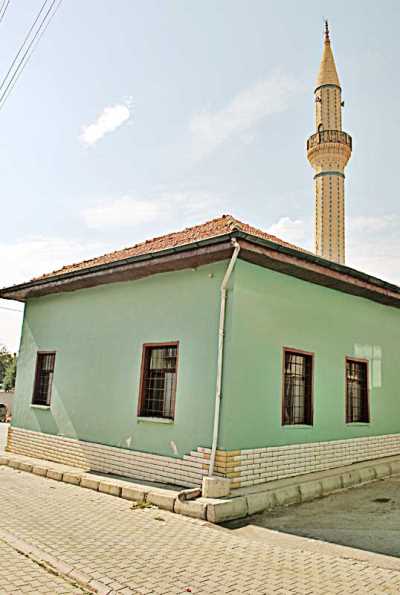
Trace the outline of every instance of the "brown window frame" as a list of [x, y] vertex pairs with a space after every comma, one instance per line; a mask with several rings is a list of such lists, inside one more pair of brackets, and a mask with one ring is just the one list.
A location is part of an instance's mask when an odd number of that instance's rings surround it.
[[[37, 352], [35, 373], [33, 390], [31, 404], [37, 406], [50, 407], [51, 405], [52, 388], [55, 368], [56, 351], [39, 351]], [[45, 400], [38, 398], [38, 394], [40, 389], [41, 377], [42, 372], [44, 371], [42, 363], [41, 363], [46, 356], [52, 356], [52, 369], [50, 372], [51, 376], [49, 382], [48, 382], [46, 399]]]
[[[345, 416], [346, 424], [352, 424], [359, 423], [366, 424], [370, 423], [370, 397], [369, 374], [369, 362], [367, 359], [352, 357], [346, 357], [345, 360]], [[362, 415], [363, 419], [355, 420], [353, 418], [354, 416], [353, 411], [350, 416], [350, 410], [348, 376], [348, 362], [365, 365], [365, 374], [366, 384], [364, 388], [364, 397], [365, 401], [362, 406], [363, 410]]]
[[[143, 344], [142, 351], [140, 374], [140, 384], [137, 411], [137, 416], [143, 418], [151, 418], [175, 420], [176, 394], [178, 372], [179, 350], [179, 341], [171, 341], [169, 342], [147, 343]], [[161, 349], [163, 348], [176, 348], [175, 379], [171, 396], [171, 402], [169, 410], [166, 414], [161, 415], [157, 413], [150, 414], [145, 407], [146, 395], [146, 389], [145, 385], [146, 375], [146, 367], [150, 360], [149, 359], [152, 349]]]
[[[282, 395], [281, 399], [282, 401], [281, 422], [282, 426], [313, 426], [313, 413], [314, 391], [314, 353], [287, 347], [283, 347], [282, 366]], [[298, 422], [287, 421], [285, 413], [285, 406], [286, 402], [285, 398], [286, 378], [286, 355], [288, 353], [305, 357], [310, 359], [311, 365], [311, 377], [309, 383], [309, 395], [308, 399], [309, 403], [304, 417], [304, 421]]]

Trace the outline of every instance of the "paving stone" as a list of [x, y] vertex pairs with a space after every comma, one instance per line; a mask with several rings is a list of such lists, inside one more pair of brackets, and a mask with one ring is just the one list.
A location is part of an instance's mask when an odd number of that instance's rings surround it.
[[277, 503], [282, 506], [298, 503], [301, 501], [300, 491], [298, 486], [289, 486], [286, 488], [282, 488], [274, 492]]
[[374, 466], [377, 478], [387, 477], [390, 473], [390, 468], [389, 464], [383, 463]]
[[[32, 468], [32, 473], [39, 476], [46, 476], [47, 472], [47, 467], [40, 465], [34, 465]], [[11, 463], [13, 461], [10, 461], [10, 466], [12, 466]]]
[[31, 464], [27, 462], [20, 462], [18, 466], [19, 469], [26, 472], [32, 472], [32, 464]]
[[99, 481], [98, 487], [98, 491], [104, 493], [115, 496], [120, 496], [121, 492], [121, 486], [116, 482], [106, 480], [104, 481]]
[[239, 497], [235, 498], [222, 500], [215, 500], [210, 502], [207, 506], [207, 520], [213, 523], [221, 523], [228, 520], [242, 518], [247, 516], [248, 510], [247, 500], [246, 497]]
[[390, 469], [392, 474], [400, 474], [400, 461], [394, 461], [390, 463]]
[[368, 482], [374, 480], [376, 477], [376, 473], [374, 467], [372, 467], [368, 468], [360, 469], [359, 473], [360, 475], [361, 482]]
[[121, 493], [121, 497], [128, 500], [134, 501], [138, 503], [141, 503], [145, 501], [146, 497], [150, 490], [151, 489], [144, 486], [137, 485], [126, 486], [122, 487]]
[[80, 486], [86, 488], [91, 489], [97, 491], [99, 487], [100, 480], [94, 478], [89, 475], [82, 475], [80, 483]]
[[[151, 508], [132, 508], [132, 503], [126, 499], [109, 497], [103, 493], [60, 482], [55, 490], [49, 490], [49, 483], [47, 479], [2, 466], [0, 470], [0, 500], [7, 513], [2, 518], [1, 534], [7, 532], [15, 536], [15, 548], [19, 540], [34, 543], [33, 553], [43, 551], [60, 559], [66, 566], [112, 591], [114, 583], [119, 592], [159, 595], [167, 593], [185, 593], [193, 584], [194, 595], [226, 593], [317, 595], [339, 593], [371, 593], [379, 595], [400, 592], [400, 571], [356, 559], [285, 547], [244, 539], [222, 528], [217, 529], [205, 521]], [[28, 572], [18, 566], [13, 574], [13, 591], [2, 584], [4, 579], [0, 573], [0, 593], [26, 592]], [[53, 594], [60, 592], [54, 581], [35, 592]], [[247, 499], [240, 497], [231, 501], [244, 501], [242, 512], [247, 513]], [[3, 567], [8, 564], [0, 549], [0, 562]], [[69, 586], [65, 593], [81, 592]], [[39, 581], [39, 577], [32, 577], [31, 582]], [[41, 573], [47, 571], [36, 565]], [[31, 561], [22, 556], [25, 563]], [[51, 582], [59, 578], [52, 576]]]
[[2, 569], [0, 573], [0, 594], [5, 595], [22, 593], [37, 594], [51, 593], [53, 595], [57, 593], [82, 595], [86, 592], [63, 578], [55, 575], [17, 551], [12, 547], [0, 540], [0, 563]]
[[150, 491], [146, 496], [146, 502], [153, 504], [158, 507], [165, 510], [173, 511], [175, 502], [175, 494], [167, 490], [158, 490], [156, 491]]
[[47, 470], [47, 474], [46, 476], [47, 478], [55, 480], [60, 481], [62, 480], [63, 474], [62, 472], [52, 468], [50, 468]]
[[341, 475], [343, 487], [346, 488], [356, 485], [361, 482], [361, 478], [360, 473], [359, 471], [355, 471], [353, 472], [345, 473]]
[[207, 507], [207, 500], [203, 498], [199, 498], [195, 500], [181, 501], [176, 497], [174, 507], [174, 512], [180, 514], [200, 519], [206, 519]]
[[273, 492], [261, 492], [259, 493], [250, 494], [246, 496], [248, 508], [248, 515], [256, 514], [265, 510], [269, 510], [276, 506], [276, 500]]
[[63, 473], [62, 482], [67, 483], [75, 485], [79, 485], [81, 480], [81, 475], [76, 473], [75, 473], [65, 472], [67, 473]]
[[340, 475], [329, 477], [321, 479], [321, 481], [322, 491], [323, 495], [329, 494], [334, 492], [340, 489], [342, 489], [343, 485], [342, 484], [342, 480]]

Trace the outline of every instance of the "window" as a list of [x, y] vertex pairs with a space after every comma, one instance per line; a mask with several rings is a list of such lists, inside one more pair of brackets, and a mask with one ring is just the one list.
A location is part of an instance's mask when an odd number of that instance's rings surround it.
[[143, 350], [140, 394], [138, 415], [142, 417], [153, 417], [174, 419], [176, 386], [178, 343], [172, 343], [166, 344], [144, 345]]
[[39, 352], [37, 355], [36, 371], [34, 388], [32, 402], [35, 405], [50, 406], [52, 385], [55, 362], [55, 352]]
[[284, 349], [284, 355], [283, 388], [283, 408], [282, 421], [283, 425], [294, 425], [299, 424], [312, 425], [312, 408], [313, 358], [312, 354]]
[[346, 360], [346, 423], [362, 422], [369, 423], [368, 385], [368, 365], [367, 361], [356, 360], [348, 358]]

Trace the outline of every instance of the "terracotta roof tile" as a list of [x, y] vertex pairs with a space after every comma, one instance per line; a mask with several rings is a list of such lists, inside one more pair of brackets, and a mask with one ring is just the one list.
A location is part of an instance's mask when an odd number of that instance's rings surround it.
[[211, 220], [199, 225], [148, 240], [144, 242], [88, 260], [65, 266], [57, 270], [35, 278], [35, 280], [44, 279], [58, 275], [70, 273], [108, 263], [115, 262], [131, 257], [157, 252], [171, 248], [186, 245], [210, 238], [224, 235], [232, 232], [238, 230], [260, 238], [265, 239], [290, 248], [305, 252], [305, 250], [294, 245], [286, 242], [274, 236], [240, 221], [229, 215], [222, 215], [221, 217]]

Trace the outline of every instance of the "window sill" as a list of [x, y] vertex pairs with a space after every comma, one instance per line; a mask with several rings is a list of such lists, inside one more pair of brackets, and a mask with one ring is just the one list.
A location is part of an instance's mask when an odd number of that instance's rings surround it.
[[43, 405], [35, 404], [31, 404], [30, 407], [32, 408], [46, 410], [50, 410], [50, 405]]
[[157, 423], [166, 424], [174, 424], [174, 420], [172, 419], [167, 418], [151, 417], [138, 417], [137, 420], [139, 422]]
[[313, 425], [303, 424], [282, 424], [282, 429], [313, 429]]
[[348, 427], [359, 426], [369, 426], [371, 425], [370, 422], [346, 422], [346, 426]]

